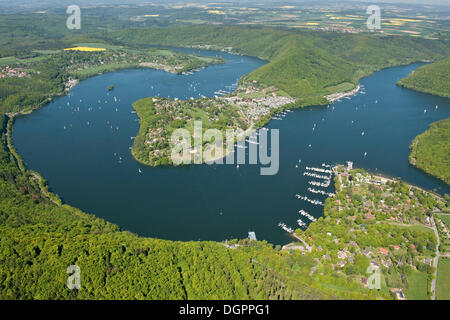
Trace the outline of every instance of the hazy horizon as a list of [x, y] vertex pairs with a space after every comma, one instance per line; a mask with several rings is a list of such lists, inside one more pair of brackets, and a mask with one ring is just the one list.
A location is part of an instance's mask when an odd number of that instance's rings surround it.
[[415, 5], [439, 5], [450, 6], [450, 0], [343, 0], [317, 0], [313, 1], [309, 0], [292, 0], [288, 1], [266, 0], [244, 0], [238, 1], [218, 0], [214, 1], [200, 0], [187, 1], [173, 0], [167, 0], [163, 2], [158, 1], [140, 0], [16, 0], [12, 2], [9, 0], [0, 0], [0, 5], [11, 8], [18, 7], [42, 7], [52, 5], [57, 7], [66, 5], [77, 4], [83, 6], [102, 5], [111, 4], [109, 5], [130, 4], [143, 4], [164, 5], [170, 3], [197, 3], [201, 4], [214, 3], [251, 3], [260, 5], [266, 3], [272, 5], [276, 3], [283, 4], [289, 3], [293, 4], [312, 3], [342, 3], [346, 2], [380, 4], [401, 4], [406, 5], [410, 4]]

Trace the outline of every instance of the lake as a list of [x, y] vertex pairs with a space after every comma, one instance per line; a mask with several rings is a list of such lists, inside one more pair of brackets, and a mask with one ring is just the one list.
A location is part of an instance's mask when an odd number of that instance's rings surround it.
[[[431, 122], [450, 117], [450, 100], [397, 87], [395, 83], [422, 64], [415, 64], [383, 70], [361, 80], [363, 91], [350, 99], [344, 99], [329, 106], [310, 107], [293, 111], [281, 120], [272, 120], [266, 127], [280, 129], [280, 171], [275, 176], [259, 176], [260, 167], [253, 165], [199, 165], [174, 168], [170, 167], [150, 168], [137, 163], [131, 156], [130, 149], [139, 127], [137, 116], [132, 111], [132, 103], [141, 98], [156, 96], [184, 99], [203, 96], [212, 97], [217, 90], [233, 91], [239, 78], [264, 64], [260, 59], [217, 52], [194, 50], [197, 54], [222, 56], [228, 61], [222, 65], [214, 65], [189, 75], [176, 75], [149, 69], [123, 70], [94, 77], [83, 81], [73, 88], [68, 96], [59, 97], [43, 108], [18, 119], [15, 124], [13, 137], [16, 148], [28, 167], [41, 173], [48, 181], [50, 189], [69, 204], [119, 225], [124, 229], [145, 236], [174, 240], [221, 240], [247, 237], [248, 231], [254, 231], [258, 239], [282, 245], [292, 239], [277, 225], [281, 221], [292, 227], [296, 226], [300, 208], [318, 217], [323, 214], [323, 207], [315, 206], [295, 198], [296, 192], [321, 201], [326, 197], [312, 194], [307, 191], [309, 178], [303, 176], [304, 167], [353, 161], [354, 166], [396, 177], [427, 189], [436, 189], [440, 193], [450, 193], [450, 187], [408, 164], [409, 146], [413, 138], [427, 129]], [[115, 91], [108, 92], [107, 87], [115, 84]], [[184, 48], [183, 52], [195, 52]]]

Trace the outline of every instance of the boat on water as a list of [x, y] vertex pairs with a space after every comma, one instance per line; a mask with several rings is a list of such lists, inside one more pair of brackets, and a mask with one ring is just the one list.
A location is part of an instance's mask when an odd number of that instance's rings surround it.
[[305, 222], [303, 220], [299, 219], [298, 218], [297, 222], [300, 227], [306, 227], [307, 226]]
[[289, 233], [293, 233], [295, 231], [292, 228], [288, 227], [287, 227], [285, 223], [280, 222], [278, 225], [279, 226], [284, 230]]
[[323, 202], [319, 201], [320, 200], [311, 199], [305, 196], [302, 196], [298, 194], [295, 195], [297, 199], [303, 200], [308, 202], [314, 205], [319, 205], [324, 206]]
[[330, 197], [334, 197], [335, 194], [333, 193], [329, 193], [325, 191], [321, 190], [313, 189], [315, 188], [308, 187], [308, 191], [312, 193], [318, 194], [322, 194], [322, 195]]
[[307, 218], [311, 221], [314, 222], [318, 220], [310, 214], [303, 210], [300, 210], [299, 213], [303, 216]]

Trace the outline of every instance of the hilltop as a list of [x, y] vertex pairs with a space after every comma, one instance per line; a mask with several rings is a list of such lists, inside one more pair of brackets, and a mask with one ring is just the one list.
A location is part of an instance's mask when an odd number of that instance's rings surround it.
[[449, 75], [450, 71], [450, 58], [449, 58], [427, 65], [421, 67], [414, 71], [407, 77], [399, 81], [398, 84], [406, 88], [439, 96], [450, 98], [450, 79]]
[[450, 119], [445, 119], [431, 124], [428, 130], [416, 137], [410, 145], [411, 152], [409, 158], [411, 164], [440, 179], [450, 185], [450, 160], [449, 156], [450, 144]]

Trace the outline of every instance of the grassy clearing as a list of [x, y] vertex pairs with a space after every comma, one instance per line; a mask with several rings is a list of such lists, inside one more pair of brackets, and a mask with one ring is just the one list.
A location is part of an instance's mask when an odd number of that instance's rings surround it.
[[423, 272], [413, 271], [408, 275], [408, 281], [409, 287], [404, 291], [405, 295], [408, 300], [428, 300], [427, 290], [428, 290], [427, 274]]
[[123, 63], [119, 63], [117, 64], [112, 64], [96, 66], [91, 67], [81, 70], [75, 72], [74, 74], [78, 76], [83, 79], [94, 75], [118, 70], [122, 69], [135, 68], [139, 66], [137, 64]]
[[446, 224], [449, 229], [450, 227], [450, 215], [437, 215], [439, 219], [440, 219]]
[[13, 57], [8, 57], [0, 58], [0, 66], [12, 64], [20, 62], [21, 61], [17, 58], [12, 56]]
[[425, 232], [432, 233], [434, 233], [433, 229], [425, 226], [423, 225], [416, 225], [412, 226], [409, 226], [408, 228], [413, 230]]
[[355, 85], [349, 82], [345, 82], [335, 86], [331, 86], [326, 88], [330, 93], [345, 92], [353, 90], [355, 87]]
[[33, 50], [33, 52], [44, 55], [47, 55], [59, 53], [62, 50]]
[[440, 258], [439, 260], [436, 287], [436, 298], [439, 300], [450, 300], [450, 259], [448, 258]]

